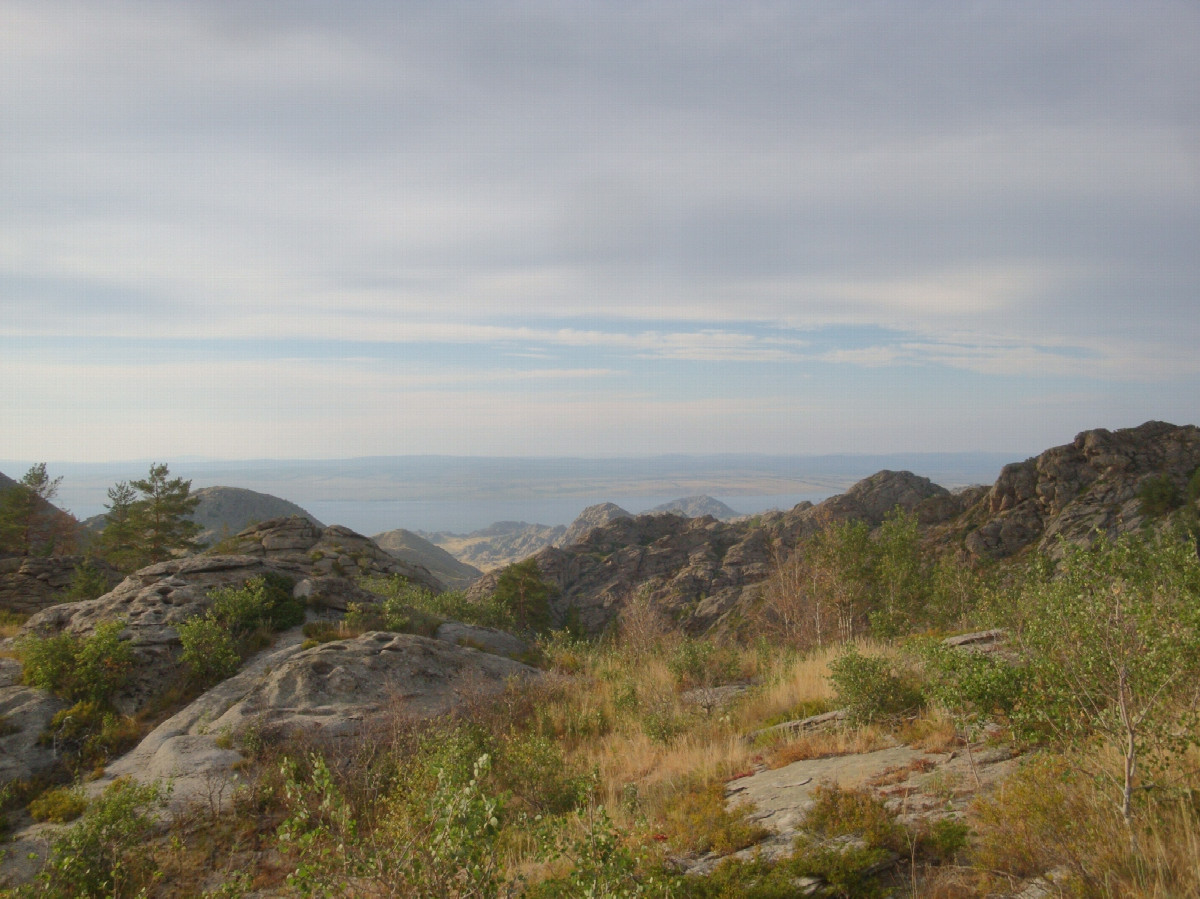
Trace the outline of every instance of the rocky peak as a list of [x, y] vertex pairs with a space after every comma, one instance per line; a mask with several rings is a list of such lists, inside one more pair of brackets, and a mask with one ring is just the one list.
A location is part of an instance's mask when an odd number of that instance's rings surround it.
[[1081, 432], [1071, 443], [1049, 449], [1034, 458], [1005, 466], [993, 487], [970, 510], [953, 529], [964, 532], [963, 544], [973, 555], [996, 558], [1008, 557], [1036, 543], [1052, 553], [1058, 534], [1071, 541], [1084, 540], [1095, 528], [1113, 534], [1137, 529], [1144, 522], [1138, 492], [1148, 478], [1167, 476], [1182, 493], [1191, 475], [1200, 465], [1200, 428], [1152, 421], [1138, 427], [1113, 431], [1099, 429]]
[[631, 514], [615, 504], [606, 502], [587, 507], [581, 512], [563, 534], [554, 540], [553, 545], [558, 546], [567, 546], [577, 542], [594, 529], [605, 525], [615, 520], [632, 518]]
[[348, 528], [337, 525], [322, 527], [306, 517], [294, 515], [287, 517], [276, 518], [252, 525], [221, 545], [221, 551], [296, 564], [308, 573], [318, 576], [335, 576], [352, 579], [360, 576], [398, 574], [435, 592], [441, 592], [445, 587], [423, 566], [397, 559], [386, 552], [368, 538]]

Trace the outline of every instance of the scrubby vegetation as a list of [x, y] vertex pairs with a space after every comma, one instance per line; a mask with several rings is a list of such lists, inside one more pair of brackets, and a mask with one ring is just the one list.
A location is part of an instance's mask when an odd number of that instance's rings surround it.
[[[250, 732], [230, 737], [247, 755], [244, 785], [230, 807], [208, 809], [156, 836], [148, 821], [160, 795], [125, 783], [90, 804], [58, 841], [42, 880], [16, 895], [239, 896], [262, 890], [300, 896], [614, 896], [741, 897], [910, 895], [960, 897], [1009, 892], [1029, 878], [1049, 875], [1064, 896], [1182, 896], [1200, 893], [1200, 806], [1195, 799], [1200, 758], [1200, 561], [1187, 531], [1167, 528], [1077, 548], [992, 571], [973, 570], [923, 547], [913, 518], [896, 513], [876, 532], [855, 524], [830, 527], [781, 563], [764, 591], [756, 638], [742, 643], [684, 636], [643, 596], [631, 597], [613, 630], [597, 641], [547, 630], [549, 592], [535, 572], [516, 566], [490, 600], [470, 603], [461, 593], [435, 595], [396, 579], [369, 583], [382, 601], [305, 630], [312, 639], [339, 639], [370, 628], [428, 633], [449, 618], [536, 635], [544, 677], [430, 722], [411, 720], [399, 704], [353, 739], [272, 741]], [[876, 789], [818, 785], [797, 841], [776, 858], [753, 851], [766, 833], [743, 806], [726, 804], [726, 784], [759, 770], [810, 759], [909, 743], [940, 753], [966, 751], [985, 734], [1028, 759], [998, 790], [982, 791], [967, 810], [915, 819]], [[260, 633], [299, 622], [289, 588], [261, 580], [217, 595], [208, 614], [181, 628], [185, 661], [201, 683], [228, 676]], [[26, 647], [27, 678], [78, 702], [76, 717], [98, 714], [123, 665], [113, 632], [97, 630], [94, 644], [57, 637]], [[1003, 628], [1004, 651], [980, 654], [947, 646], [947, 632]], [[821, 730], [768, 728], [839, 708], [849, 711], [846, 721]], [[70, 791], [43, 794], [39, 811], [64, 818], [78, 809]], [[708, 874], [682, 873], [711, 852]]]

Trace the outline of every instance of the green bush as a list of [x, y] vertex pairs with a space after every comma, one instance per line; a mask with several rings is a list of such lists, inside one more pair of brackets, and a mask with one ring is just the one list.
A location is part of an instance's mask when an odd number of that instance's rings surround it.
[[925, 663], [926, 689], [930, 697], [952, 712], [970, 718], [998, 714], [1011, 716], [1022, 700], [1026, 686], [1026, 669], [995, 655], [961, 650], [936, 640], [918, 650]]
[[843, 789], [836, 785], [818, 785], [813, 794], [814, 801], [805, 815], [804, 828], [823, 837], [860, 836], [870, 848], [884, 848], [895, 851], [904, 847], [904, 829], [896, 820], [895, 813], [888, 809], [883, 800], [876, 796], [868, 789]]
[[236, 673], [241, 663], [241, 657], [235, 640], [228, 627], [213, 617], [205, 615], [195, 617], [178, 626], [179, 637], [183, 648], [181, 660], [189, 669], [193, 678], [203, 688], [216, 684]]
[[718, 646], [711, 640], [685, 638], [672, 652], [667, 663], [680, 689], [686, 689], [712, 686], [727, 683], [736, 678], [738, 671], [738, 662], [736, 654]]
[[1173, 480], [1166, 474], [1150, 477], [1143, 481], [1138, 490], [1138, 496], [1143, 514], [1151, 516], [1161, 516], [1182, 505], [1182, 495]]
[[148, 840], [156, 827], [148, 811], [163, 802], [165, 798], [157, 784], [143, 785], [123, 779], [112, 783], [102, 795], [91, 803], [81, 818], [61, 837], [52, 844], [48, 863], [27, 894], [65, 899], [69, 897], [114, 897], [118, 899], [140, 895], [159, 876]]
[[42, 744], [54, 746], [67, 770], [76, 771], [87, 770], [106, 763], [110, 759], [135, 745], [142, 733], [134, 718], [113, 712], [106, 704], [92, 700], [82, 700], [55, 714], [39, 739]]
[[86, 809], [87, 801], [81, 789], [77, 787], [62, 788], [47, 790], [29, 803], [29, 813], [35, 821], [46, 821], [54, 823], [66, 823], [79, 817]]
[[128, 643], [119, 639], [125, 623], [118, 621], [97, 624], [92, 635], [84, 638], [65, 633], [46, 638], [26, 637], [17, 646], [21, 657], [23, 681], [28, 685], [46, 689], [65, 699], [105, 702], [127, 682], [133, 666], [133, 655]]
[[925, 703], [920, 691], [910, 678], [897, 674], [887, 658], [863, 656], [852, 646], [845, 654], [830, 664], [830, 679], [834, 686], [840, 703], [848, 712], [852, 721], [861, 722], [892, 718], [919, 710]]

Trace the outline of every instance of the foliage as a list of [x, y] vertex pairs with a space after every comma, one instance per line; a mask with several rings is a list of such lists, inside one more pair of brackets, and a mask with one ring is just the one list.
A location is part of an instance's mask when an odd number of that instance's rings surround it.
[[738, 674], [738, 663], [735, 653], [718, 645], [712, 639], [701, 639], [683, 638], [671, 651], [667, 664], [674, 677], [678, 688], [685, 689], [708, 687], [731, 682]]
[[190, 494], [191, 482], [178, 477], [170, 478], [167, 464], [151, 464], [147, 478], [119, 483], [110, 489], [106, 527], [99, 540], [98, 550], [105, 559], [118, 568], [129, 571], [198, 549], [195, 539], [201, 527], [189, 517], [200, 500]]
[[477, 602], [468, 601], [462, 591], [449, 591], [437, 594], [398, 575], [389, 577], [368, 579], [363, 583], [366, 588], [384, 597], [383, 602], [370, 606], [359, 606], [347, 618], [347, 623], [356, 628], [368, 629], [373, 628], [391, 631], [432, 635], [443, 620], [448, 619], [485, 627], [512, 629], [514, 624], [511, 614], [490, 596]]
[[718, 779], [708, 783], [694, 782], [681, 788], [678, 795], [667, 810], [664, 825], [673, 846], [680, 851], [701, 854], [712, 851], [725, 855], [753, 845], [769, 835], [765, 828], [748, 820], [749, 807], [741, 806], [731, 811], [725, 805], [725, 784]]
[[1097, 733], [1110, 742], [1123, 758], [1123, 771], [1118, 775], [1123, 815], [1128, 822], [1132, 815], [1132, 797], [1142, 758], [1195, 740], [1196, 708], [1181, 713], [1175, 701], [1176, 690], [1195, 684], [1200, 674], [1200, 563], [1191, 540], [1178, 533], [1147, 537], [1128, 535], [1113, 541], [1101, 538], [1089, 547], [1064, 547], [1063, 559], [1056, 573], [1043, 572], [1027, 588], [1022, 598], [1019, 640], [1028, 659], [1030, 687], [1021, 717], [1026, 726], [1064, 740], [1081, 740]]
[[182, 647], [181, 661], [188, 666], [196, 683], [203, 688], [218, 683], [236, 673], [241, 663], [241, 658], [236, 641], [228, 626], [211, 615], [197, 616], [180, 624], [177, 629]]
[[623, 841], [606, 809], [601, 805], [578, 812], [576, 834], [554, 850], [551, 856], [570, 864], [567, 874], [544, 881], [525, 894], [533, 899], [574, 899], [578, 897], [608, 897], [630, 899], [637, 897], [671, 896], [671, 878], [664, 876], [643, 876], [640, 870], [646, 867], [645, 860]]
[[49, 478], [45, 463], [35, 463], [17, 483], [0, 493], [0, 551], [25, 556], [37, 554], [47, 555], [68, 550], [73, 541], [74, 519], [49, 505], [56, 496], [63, 477]]
[[156, 870], [147, 840], [155, 827], [149, 810], [163, 803], [165, 797], [157, 784], [145, 785], [122, 779], [111, 784], [102, 795], [91, 803], [80, 820], [51, 845], [49, 862], [35, 883], [17, 895], [61, 897], [115, 897], [119, 899], [136, 896], [156, 878]]
[[918, 710], [925, 702], [919, 690], [909, 677], [896, 672], [892, 663], [885, 658], [861, 655], [853, 645], [842, 656], [830, 663], [830, 679], [837, 693], [838, 700], [847, 710], [851, 720], [860, 723], [895, 717]]
[[257, 647], [254, 637], [264, 631], [279, 630], [294, 626], [304, 620], [305, 611], [303, 602], [293, 597], [293, 581], [285, 576], [272, 572], [260, 577], [252, 578], [241, 585], [220, 588], [211, 592], [209, 610], [202, 616], [198, 616], [180, 624], [178, 630], [183, 650], [181, 658], [197, 683], [204, 688], [235, 674], [244, 656]]
[[903, 828], [895, 821], [895, 813], [888, 809], [883, 801], [868, 789], [844, 789], [836, 785], [821, 784], [816, 787], [813, 794], [813, 803], [805, 815], [804, 828], [823, 837], [860, 836], [871, 848], [901, 849], [904, 842]]
[[765, 632], [782, 642], [803, 648], [850, 640], [869, 631], [883, 638], [905, 632], [920, 623], [941, 619], [963, 607], [963, 592], [971, 589], [971, 580], [957, 569], [946, 568], [938, 579], [931, 575], [938, 568], [921, 548], [917, 516], [896, 508], [874, 533], [865, 521], [849, 521], [830, 524], [800, 544], [788, 558], [777, 559], [764, 591], [758, 619]]
[[929, 697], [957, 715], [970, 719], [998, 714], [1009, 717], [1021, 703], [1025, 695], [1026, 671], [1024, 667], [996, 655], [967, 651], [947, 645], [939, 639], [928, 642], [918, 650], [925, 663], [925, 691]]
[[81, 789], [76, 787], [49, 789], [29, 803], [29, 812], [34, 821], [46, 821], [54, 823], [64, 823], [74, 820], [82, 815], [87, 806], [87, 801]]
[[1138, 493], [1142, 514], [1154, 517], [1165, 515], [1182, 504], [1183, 496], [1172, 478], [1168, 475], [1164, 474], [1146, 478], [1139, 487]]
[[92, 635], [85, 637], [64, 633], [45, 638], [30, 636], [21, 639], [17, 648], [22, 660], [23, 683], [49, 690], [64, 699], [104, 702], [126, 683], [133, 667], [133, 655], [128, 643], [119, 639], [125, 623], [118, 621], [110, 621], [97, 624]]
[[547, 630], [550, 624], [550, 610], [549, 605], [552, 589], [543, 579], [535, 559], [531, 558], [521, 562], [510, 565], [500, 572], [493, 593], [493, 600], [508, 612], [514, 627], [520, 632], [539, 632]]
[[73, 705], [55, 714], [39, 739], [43, 743], [53, 746], [67, 769], [73, 771], [89, 770], [128, 749], [141, 737], [141, 731], [134, 719], [117, 713], [106, 704], [93, 700], [81, 700]]
[[502, 798], [488, 795], [484, 785], [491, 761], [486, 754], [477, 758], [467, 778], [450, 766], [439, 770], [432, 789], [392, 804], [373, 839], [361, 839], [353, 808], [339, 788], [324, 758], [314, 755], [309, 759], [310, 776], [303, 777], [294, 761], [284, 760], [284, 784], [289, 814], [276, 831], [281, 845], [298, 858], [288, 884], [301, 896], [345, 896], [351, 880], [360, 884], [377, 882], [395, 894], [416, 897], [493, 897], [502, 895], [503, 881], [495, 847], [503, 809]]
[[144, 556], [139, 540], [138, 524], [134, 516], [134, 506], [137, 501], [137, 491], [127, 482], [120, 482], [107, 490], [109, 502], [104, 506], [108, 509], [103, 530], [96, 539], [94, 547], [98, 554], [120, 571], [131, 571], [143, 565]]
[[73, 573], [71, 583], [65, 595], [66, 601], [79, 601], [97, 598], [108, 592], [111, 586], [109, 578], [102, 569], [90, 560], [85, 560], [76, 567]]

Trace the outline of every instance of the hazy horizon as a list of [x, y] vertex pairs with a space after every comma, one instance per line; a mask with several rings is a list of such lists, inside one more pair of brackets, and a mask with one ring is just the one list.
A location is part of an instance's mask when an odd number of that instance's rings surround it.
[[[1023, 460], [1001, 453], [779, 455], [743, 454], [586, 458], [406, 456], [329, 460], [281, 460], [167, 461], [172, 475], [191, 480], [193, 489], [209, 486], [240, 487], [286, 499], [302, 507], [327, 524], [342, 524], [367, 535], [399, 527], [427, 531], [471, 532], [505, 519], [548, 525], [568, 524], [588, 505], [612, 501], [635, 514], [676, 499], [705, 494], [718, 498], [742, 514], [755, 514], [770, 508], [789, 508], [802, 500], [819, 501], [884, 468], [911, 470], [949, 488], [994, 481], [1004, 463]], [[103, 513], [107, 489], [118, 481], [145, 477], [150, 461], [114, 463], [47, 463], [50, 476], [64, 478], [56, 503], [82, 519]], [[18, 479], [27, 466], [22, 460], [0, 460], [0, 472]]]

